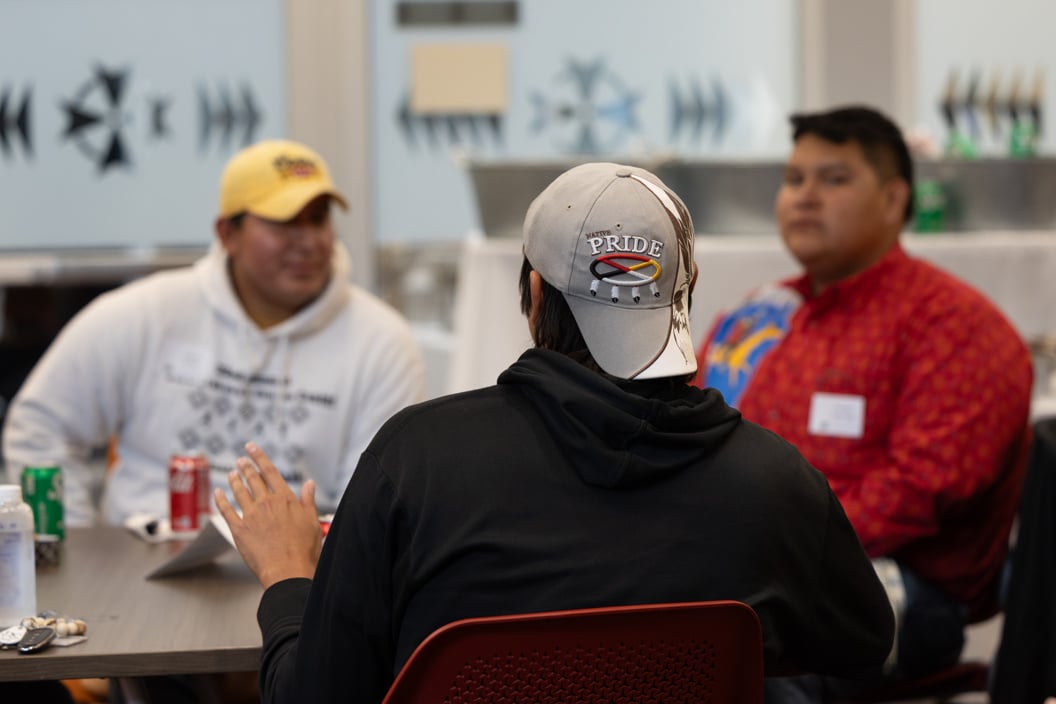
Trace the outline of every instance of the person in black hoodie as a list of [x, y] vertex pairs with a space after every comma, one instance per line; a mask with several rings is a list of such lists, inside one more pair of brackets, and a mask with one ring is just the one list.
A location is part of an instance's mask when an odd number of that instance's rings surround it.
[[688, 386], [697, 366], [687, 319], [694, 278], [692, 221], [681, 199], [645, 169], [597, 162], [566, 171], [534, 200], [525, 218], [521, 302], [536, 344], [499, 376], [497, 385], [437, 399], [404, 409], [385, 424], [364, 452], [340, 504], [322, 550], [311, 484], [294, 496], [261, 450], [251, 443], [229, 480], [242, 515], [217, 490], [216, 501], [246, 562], [266, 588], [257, 614], [263, 637], [260, 686], [264, 702], [380, 702], [405, 660], [423, 639], [443, 624], [467, 617], [658, 602], [733, 599], [752, 605], [762, 622], [767, 674], [814, 672], [843, 677], [878, 673], [892, 646], [893, 618], [886, 594], [828, 482], [780, 437], [742, 419], [715, 390]]

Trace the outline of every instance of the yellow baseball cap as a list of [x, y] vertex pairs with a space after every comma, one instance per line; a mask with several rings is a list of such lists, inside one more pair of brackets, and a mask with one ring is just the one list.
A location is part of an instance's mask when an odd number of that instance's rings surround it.
[[347, 201], [336, 189], [331, 180], [327, 166], [319, 154], [302, 144], [286, 140], [264, 140], [241, 150], [229, 160], [221, 176], [219, 216], [224, 218], [248, 212], [265, 219], [281, 222], [291, 220], [312, 200], [323, 194], [328, 195], [344, 209], [348, 209]]

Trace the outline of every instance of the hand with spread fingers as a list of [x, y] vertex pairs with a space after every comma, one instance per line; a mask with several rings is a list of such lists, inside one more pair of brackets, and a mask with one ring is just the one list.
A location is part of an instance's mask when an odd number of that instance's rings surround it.
[[241, 516], [221, 489], [215, 489], [214, 498], [218, 509], [230, 528], [237, 549], [265, 589], [282, 580], [298, 577], [312, 578], [321, 550], [322, 535], [315, 502], [315, 483], [310, 480], [304, 484], [299, 499], [292, 491], [265, 453], [252, 442], [244, 446], [249, 456], [237, 459], [237, 468], [228, 475], [234, 498], [241, 510]]

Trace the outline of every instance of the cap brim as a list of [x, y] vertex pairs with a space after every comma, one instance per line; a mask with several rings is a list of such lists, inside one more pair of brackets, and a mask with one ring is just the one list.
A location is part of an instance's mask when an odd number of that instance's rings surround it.
[[247, 211], [255, 216], [279, 222], [283, 222], [293, 219], [306, 206], [313, 200], [322, 195], [327, 195], [343, 209], [348, 210], [347, 200], [329, 184], [321, 182], [306, 182], [285, 187], [280, 192], [249, 207]]
[[621, 308], [574, 296], [564, 296], [575, 318], [592, 357], [603, 370], [613, 376], [626, 379], [645, 379], [682, 376], [695, 373], [697, 368], [689, 325], [675, 325], [672, 309], [667, 306], [646, 310]]

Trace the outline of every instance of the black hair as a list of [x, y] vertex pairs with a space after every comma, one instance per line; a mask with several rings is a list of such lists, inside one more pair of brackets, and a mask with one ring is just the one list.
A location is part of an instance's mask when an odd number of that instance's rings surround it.
[[[564, 297], [558, 289], [543, 280], [543, 300], [533, 333], [537, 348], [550, 350], [564, 354], [597, 373], [605, 374], [589, 351], [575, 318]], [[519, 281], [521, 310], [527, 317], [531, 310], [532, 303], [529, 274], [534, 270], [528, 259], [524, 256]]]
[[906, 143], [898, 126], [889, 118], [875, 109], [863, 106], [847, 106], [825, 112], [793, 114], [790, 119], [793, 129], [792, 140], [796, 143], [803, 135], [814, 135], [829, 142], [841, 144], [851, 141], [859, 144], [866, 159], [883, 181], [895, 175], [905, 181], [910, 190], [904, 214], [904, 221], [911, 221], [914, 212], [913, 193], [913, 163]]

